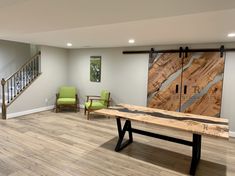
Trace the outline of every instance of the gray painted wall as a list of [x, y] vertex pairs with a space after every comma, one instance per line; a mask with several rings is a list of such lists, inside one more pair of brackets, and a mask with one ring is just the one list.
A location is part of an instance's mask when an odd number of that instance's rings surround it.
[[29, 88], [25, 90], [21, 96], [16, 99], [8, 109], [8, 113], [14, 113], [33, 109], [50, 106], [50, 105], [54, 105], [55, 101], [55, 96], [57, 92], [59, 87], [67, 84], [67, 65], [68, 51], [65, 49], [56, 48], [52, 47], [43, 46], [40, 48], [41, 52], [41, 68], [42, 74]]
[[9, 77], [12, 74], [26, 62], [26, 60], [30, 59], [30, 45], [16, 42], [12, 42], [8, 41], [0, 40], [0, 79]]
[[[74, 49], [69, 51], [69, 71], [68, 78], [70, 84], [77, 86], [81, 102], [84, 102], [86, 95], [98, 95], [102, 89], [107, 89], [111, 91], [111, 96], [115, 103], [127, 103], [146, 106], [147, 97], [147, 88], [148, 66], [148, 55], [123, 55], [122, 50], [130, 50], [145, 49], [144, 47], [142, 48], [119, 48], [97, 49]], [[235, 108], [233, 107], [235, 103], [235, 96], [234, 92], [235, 88], [235, 53], [227, 53], [224, 76], [222, 108], [222, 117], [230, 119], [230, 130], [235, 132]], [[89, 81], [89, 58], [94, 55], [102, 56], [102, 69], [101, 83], [93, 83]], [[203, 44], [199, 45], [190, 45], [191, 48], [217, 47], [221, 46], [218, 44]], [[178, 46], [155, 46], [156, 49], [178, 48]], [[235, 47], [234, 42], [229, 44], [225, 44], [226, 47]]]
[[[121, 48], [112, 48], [110, 49], [86, 49], [70, 50], [69, 55], [69, 83], [78, 87], [79, 92], [80, 102], [84, 102], [86, 95], [99, 95], [102, 89], [106, 89], [111, 91], [111, 97], [115, 103], [123, 102], [138, 105], [145, 105], [147, 97], [148, 55], [123, 55]], [[101, 82], [99, 83], [90, 82], [89, 77], [89, 72], [90, 56], [102, 56], [102, 64], [101, 68], [102, 72], [101, 78]]]

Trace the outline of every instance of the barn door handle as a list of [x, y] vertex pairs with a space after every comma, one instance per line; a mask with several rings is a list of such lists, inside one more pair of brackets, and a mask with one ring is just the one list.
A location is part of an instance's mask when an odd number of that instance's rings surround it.
[[177, 83], [175, 92], [178, 93], [179, 89], [179, 85]]
[[187, 85], [184, 85], [184, 94], [187, 94]]

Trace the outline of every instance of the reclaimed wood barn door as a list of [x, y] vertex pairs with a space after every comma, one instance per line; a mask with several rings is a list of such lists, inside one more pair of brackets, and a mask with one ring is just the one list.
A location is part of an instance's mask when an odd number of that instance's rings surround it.
[[221, 106], [222, 94], [223, 80], [224, 66], [225, 58], [220, 56], [220, 52], [205, 52], [201, 53], [197, 52], [192, 52], [194, 53], [189, 53], [187, 59], [184, 56], [184, 60], [186, 59], [187, 64], [183, 67], [182, 78], [182, 82], [181, 107], [181, 111], [184, 112], [203, 115], [220, 117]]
[[169, 110], [174, 111], [178, 111], [180, 106], [180, 100], [181, 82], [181, 78], [183, 59], [179, 55], [179, 53], [165, 53], [161, 54], [158, 54], [157, 57], [149, 59], [148, 83], [148, 107]]
[[224, 57], [220, 57], [220, 52], [208, 52], [200, 53], [194, 52], [196, 53], [188, 53], [186, 57], [184, 52], [180, 58], [179, 53], [168, 53], [160, 54], [155, 58], [149, 60], [148, 83], [148, 90], [147, 107], [156, 108], [174, 111], [188, 112], [189, 113], [213, 116], [220, 116], [220, 112], [222, 95], [222, 89], [224, 65]]

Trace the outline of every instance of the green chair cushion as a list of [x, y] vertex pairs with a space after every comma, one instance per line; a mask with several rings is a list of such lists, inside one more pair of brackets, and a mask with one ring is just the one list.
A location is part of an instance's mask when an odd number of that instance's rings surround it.
[[74, 87], [61, 87], [59, 93], [59, 98], [75, 98], [76, 92], [76, 88]]
[[92, 104], [91, 108], [90, 105], [91, 103], [92, 102], [87, 102], [86, 101], [85, 106], [88, 110], [89, 106], [91, 110], [92, 108], [92, 110], [106, 108], [106, 106], [104, 106], [101, 102], [97, 101], [93, 101]]
[[[105, 90], [102, 90], [100, 98], [103, 99], [99, 101], [105, 106], [109, 105], [108, 104], [109, 96], [109, 92]], [[105, 102], [105, 100], [106, 100], [106, 101]]]
[[74, 98], [60, 98], [57, 100], [57, 104], [60, 105], [71, 105], [76, 103], [76, 99]]

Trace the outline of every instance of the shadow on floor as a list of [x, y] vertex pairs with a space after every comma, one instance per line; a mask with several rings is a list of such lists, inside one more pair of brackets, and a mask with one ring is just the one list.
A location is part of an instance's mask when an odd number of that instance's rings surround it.
[[[146, 162], [171, 170], [184, 174], [188, 175], [190, 167], [191, 161], [191, 156], [189, 156], [178, 153], [153, 146], [141, 143], [134, 141], [133, 143], [118, 153], [123, 154], [136, 159]], [[199, 176], [213, 175], [214, 176], [225, 176], [226, 174], [226, 166], [208, 161], [204, 160], [200, 160], [200, 162], [197, 169], [196, 175]], [[116, 147], [117, 137], [116, 137], [100, 146], [106, 149], [114, 151], [115, 145]]]

